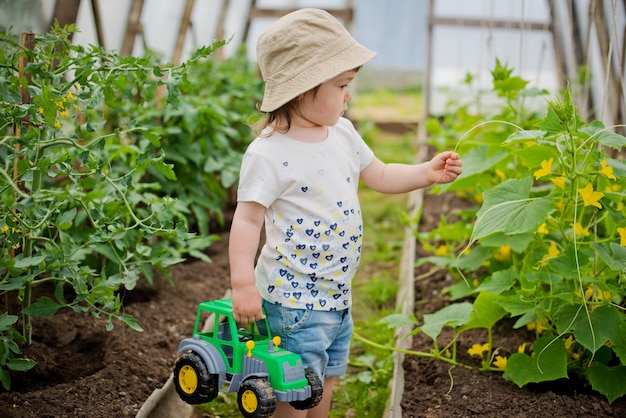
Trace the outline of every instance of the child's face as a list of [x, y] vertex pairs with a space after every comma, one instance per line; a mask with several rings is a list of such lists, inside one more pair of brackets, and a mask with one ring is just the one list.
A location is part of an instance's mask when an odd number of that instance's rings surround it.
[[347, 109], [347, 103], [352, 97], [349, 87], [349, 83], [356, 77], [356, 70], [352, 70], [343, 73], [320, 85], [316, 92], [312, 91], [305, 93], [300, 109], [300, 113], [308, 120], [322, 126], [334, 126]]

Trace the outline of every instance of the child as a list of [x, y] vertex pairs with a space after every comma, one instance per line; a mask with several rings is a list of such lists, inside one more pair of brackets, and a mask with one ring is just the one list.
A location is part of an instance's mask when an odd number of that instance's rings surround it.
[[[359, 68], [374, 57], [375, 53], [357, 42], [340, 22], [327, 12], [317, 9], [301, 9], [282, 17], [260, 36], [257, 46], [257, 59], [266, 86], [260, 110], [265, 113], [257, 125], [258, 136], [248, 148], [242, 162], [237, 206], [232, 223], [229, 248], [234, 319], [242, 323], [249, 323], [263, 318], [264, 306], [273, 334], [281, 336], [283, 348], [301, 355], [306, 366], [313, 368], [324, 383], [323, 400], [311, 410], [297, 411], [288, 404], [278, 403], [275, 417], [328, 417], [334, 380], [346, 372], [352, 330], [351, 307], [351, 281], [359, 264], [363, 233], [358, 191], [359, 180], [376, 191], [387, 193], [402, 193], [440, 183], [452, 182], [462, 173], [461, 161], [456, 153], [445, 152], [422, 164], [385, 164], [376, 158], [349, 121], [342, 117], [352, 96], [349, 87]], [[255, 260], [263, 223], [265, 227], [266, 240], [255, 267]]]

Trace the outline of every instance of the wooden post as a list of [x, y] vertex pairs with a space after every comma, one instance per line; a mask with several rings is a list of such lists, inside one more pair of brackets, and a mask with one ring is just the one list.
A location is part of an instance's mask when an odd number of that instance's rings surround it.
[[99, 10], [98, 0], [91, 0], [92, 10], [93, 15], [94, 19], [95, 28], [99, 44], [102, 48], [106, 49], [103, 31], [102, 30], [102, 25], [101, 18]]
[[[31, 78], [30, 74], [25, 74], [25, 69], [28, 64], [28, 57], [23, 51], [34, 49], [35, 39], [35, 34], [31, 32], [23, 32], [21, 36], [21, 40], [20, 44], [22, 49], [18, 64], [19, 88], [22, 104], [28, 104], [32, 101], [28, 90], [28, 86], [31, 82]], [[29, 118], [27, 113], [22, 119], [22, 123], [13, 123], [13, 132], [15, 137], [21, 137], [21, 126], [28, 126]], [[17, 156], [14, 161], [13, 176], [14, 180], [18, 179], [19, 173], [18, 167], [19, 159]], [[5, 309], [8, 313], [9, 308], [8, 291], [5, 295]], [[15, 249], [11, 247], [11, 258], [15, 258]], [[21, 148], [20, 144], [16, 143], [16, 151], [19, 152]], [[12, 208], [13, 214], [17, 214], [16, 208]], [[25, 83], [22, 81], [26, 79]], [[29, 336], [26, 337], [30, 340]]]
[[190, 17], [194, 6], [195, 0], [186, 0], [184, 11], [181, 20], [179, 30], [173, 55], [172, 62], [176, 65], [180, 64], [180, 61], [185, 38], [190, 25], [191, 25], [191, 21]]
[[133, 0], [127, 23], [126, 32], [120, 52], [120, 56], [128, 56], [132, 54], [135, 41], [136, 34], [142, 32], [140, 20], [144, 2], [144, 0]]

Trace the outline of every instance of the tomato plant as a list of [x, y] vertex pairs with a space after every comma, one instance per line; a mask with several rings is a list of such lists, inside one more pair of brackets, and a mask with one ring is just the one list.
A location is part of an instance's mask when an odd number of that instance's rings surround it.
[[[73, 45], [68, 38], [74, 27], [59, 28], [57, 24], [48, 34], [37, 35], [32, 49], [23, 47], [8, 33], [0, 36], [0, 99], [2, 103], [0, 153], [0, 292], [5, 295], [7, 312], [0, 315], [0, 382], [6, 388], [11, 387], [9, 370], [22, 371], [34, 367], [34, 362], [21, 356], [20, 344], [29, 344], [32, 333], [31, 318], [53, 315], [60, 309], [67, 308], [104, 318], [109, 331], [117, 321], [139, 332], [142, 327], [122, 309], [124, 291], [133, 289], [140, 277], [152, 282], [155, 268], [172, 283], [168, 267], [190, 256], [210, 261], [203, 251], [215, 239], [206, 226], [211, 218], [220, 218], [228, 188], [232, 184], [233, 168], [246, 143], [245, 120], [235, 112], [252, 106], [260, 88], [251, 70], [230, 85], [209, 82], [212, 76], [221, 80], [234, 64], [217, 64], [208, 59], [213, 51], [226, 43], [220, 40], [198, 50], [182, 65], [163, 64], [152, 54], [140, 57], [123, 57], [99, 47]], [[230, 157], [231, 166], [206, 163], [212, 159], [221, 160], [220, 151]], [[209, 109], [220, 118], [193, 118], [204, 109]], [[197, 195], [186, 198], [172, 191], [194, 190]], [[189, 148], [176, 147], [175, 142], [185, 135]], [[46, 296], [33, 297], [33, 288], [47, 289]], [[27, 91], [32, 100], [23, 101], [20, 91]], [[196, 84], [189, 74], [204, 74]]]

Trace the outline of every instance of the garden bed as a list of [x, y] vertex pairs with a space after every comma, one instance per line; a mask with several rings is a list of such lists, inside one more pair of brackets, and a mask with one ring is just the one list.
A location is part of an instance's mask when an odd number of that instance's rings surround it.
[[[428, 358], [406, 355], [403, 362], [405, 384], [401, 404], [403, 418], [434, 417], [522, 417], [526, 418], [553, 417], [626, 417], [626, 398], [622, 397], [609, 405], [606, 399], [573, 379], [529, 385], [522, 388], [504, 380], [498, 372], [479, 372], [480, 362], [476, 357], [470, 357], [467, 351], [473, 344], [487, 342], [487, 331], [475, 329], [460, 333], [457, 361], [474, 366], [472, 370], [462, 367], [452, 367], [444, 362]], [[429, 275], [432, 265], [426, 264], [415, 269], [415, 314], [420, 325], [424, 314], [436, 312], [451, 302], [444, 290], [457, 282], [443, 269]], [[440, 213], [449, 213], [451, 209], [463, 207], [464, 202], [452, 194], [444, 195], [425, 194], [419, 227], [420, 231], [427, 231], [437, 226]], [[493, 346], [500, 348], [499, 355], [508, 356], [516, 351], [521, 344], [526, 343], [529, 347], [534, 338], [525, 328], [513, 331], [513, 322], [504, 320], [493, 328]], [[433, 345], [431, 338], [421, 333], [413, 337], [411, 350], [429, 352]], [[444, 331], [440, 336], [439, 347], [444, 347], [450, 340], [451, 334]], [[416, 249], [416, 259], [430, 255], [418, 245]]]

